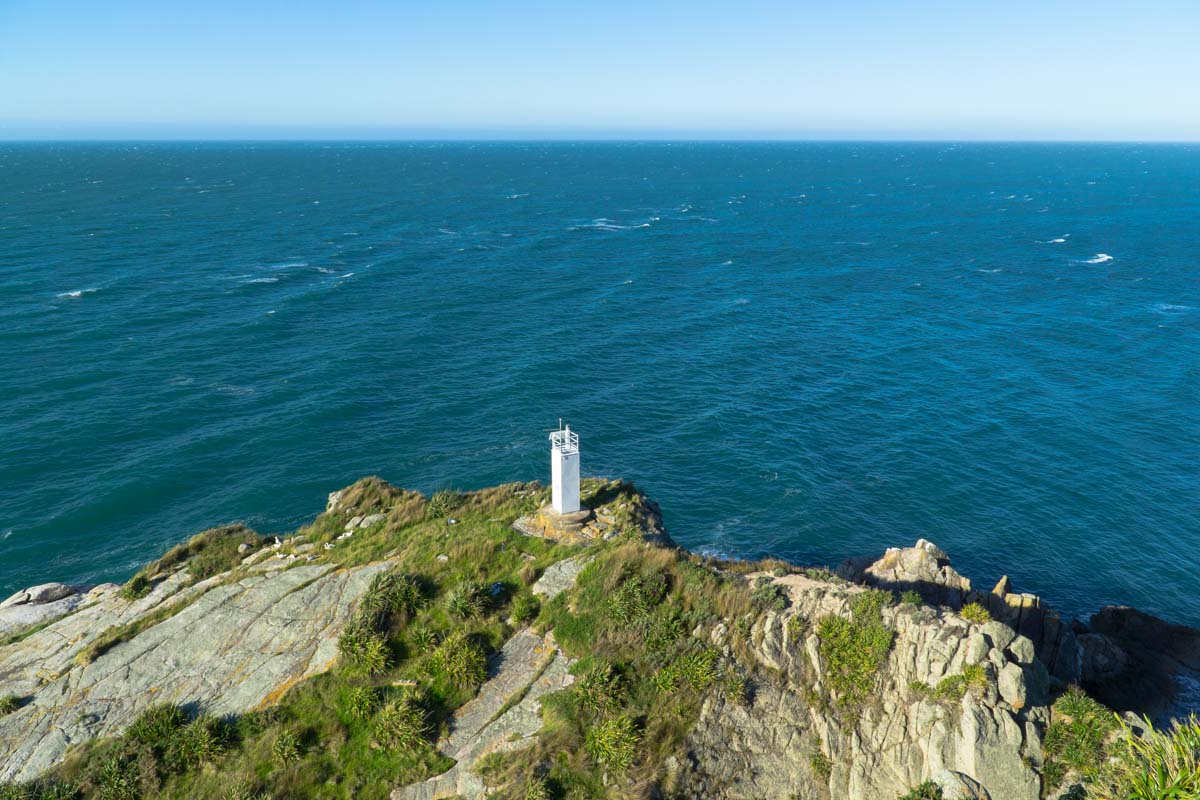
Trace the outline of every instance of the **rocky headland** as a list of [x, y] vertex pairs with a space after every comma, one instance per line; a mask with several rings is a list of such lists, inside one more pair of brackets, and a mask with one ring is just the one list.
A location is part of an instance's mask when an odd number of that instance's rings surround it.
[[[477, 492], [419, 495], [370, 477], [331, 495], [324, 513], [293, 535], [277, 540], [235, 524], [203, 533], [147, 565], [127, 584], [34, 586], [0, 602], [0, 798], [134, 797], [649, 798], [821, 799], [1116, 797], [1129, 774], [1145, 767], [1131, 741], [1154, 742], [1183, 713], [1200, 666], [1200, 632], [1121, 607], [1106, 607], [1086, 622], [1064, 619], [1035, 595], [1016, 592], [1007, 576], [991, 589], [977, 588], [928, 540], [827, 568], [777, 562], [723, 562], [676, 549], [654, 504], [627, 483], [585, 481], [586, 518], [565, 528], [543, 518], [546, 490], [537, 484], [511, 484]], [[1182, 770], [1200, 788], [1199, 746]]]

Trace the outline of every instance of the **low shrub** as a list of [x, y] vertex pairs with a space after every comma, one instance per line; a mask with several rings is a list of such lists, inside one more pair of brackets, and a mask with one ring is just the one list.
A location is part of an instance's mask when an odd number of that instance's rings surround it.
[[832, 764], [828, 757], [824, 755], [821, 751], [817, 750], [810, 755], [810, 767], [814, 776], [823, 781], [828, 780], [832, 773]]
[[277, 734], [272, 745], [272, 755], [279, 764], [286, 765], [299, 759], [301, 755], [301, 743], [299, 735], [293, 730], [288, 728], [283, 728]]
[[751, 601], [760, 609], [779, 611], [785, 610], [790, 605], [786, 592], [769, 577], [760, 575], [751, 594]]
[[910, 589], [902, 592], [900, 596], [900, 602], [907, 605], [919, 606], [923, 604], [923, 599], [919, 592]]
[[15, 695], [11, 695], [0, 696], [0, 717], [15, 712], [20, 706], [20, 699]]
[[152, 583], [143, 574], [139, 573], [133, 576], [130, 580], [123, 585], [119, 593], [121, 597], [127, 600], [132, 601], [144, 598], [149, 594], [153, 587]]
[[944, 800], [944, 795], [940, 786], [932, 781], [925, 781], [908, 792], [897, 799], [899, 800]]

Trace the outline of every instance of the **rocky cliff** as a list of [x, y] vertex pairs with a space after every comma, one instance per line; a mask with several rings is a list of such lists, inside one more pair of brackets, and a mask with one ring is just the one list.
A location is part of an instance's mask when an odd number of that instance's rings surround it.
[[[36, 586], [0, 603], [0, 781], [30, 782], [19, 796], [192, 797], [527, 797], [895, 798], [929, 780], [947, 797], [1034, 800], [1072, 781], [1072, 773], [1046, 769], [1052, 699], [1070, 684], [1083, 684], [1121, 711], [1164, 712], [1181, 676], [1200, 667], [1200, 634], [1124, 609], [1105, 609], [1088, 624], [1066, 622], [1032, 595], [1013, 593], [1008, 579], [981, 593], [929, 542], [843, 563], [837, 570], [710, 561], [674, 549], [655, 506], [625, 483], [590, 482], [584, 497], [597, 513], [558, 541], [552, 524], [537, 522], [546, 491], [531, 483], [429, 498], [369, 478], [331, 496], [325, 512], [295, 536], [273, 542], [234, 527], [178, 547], [125, 586]], [[180, 709], [177, 727], [142, 733], [163, 707]], [[208, 750], [184, 747], [202, 721], [213, 740]]]

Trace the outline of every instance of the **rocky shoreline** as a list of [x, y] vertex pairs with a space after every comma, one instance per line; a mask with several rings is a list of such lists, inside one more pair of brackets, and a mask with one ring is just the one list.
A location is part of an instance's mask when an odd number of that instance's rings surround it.
[[[732, 567], [683, 557], [722, 581], [742, 582], [770, 601], [752, 616], [701, 620], [690, 634], [731, 675], [740, 673], [752, 688], [745, 696], [701, 695], [683, 746], [652, 769], [660, 797], [890, 799], [923, 780], [933, 780], [951, 797], [1033, 800], [1043, 795], [1044, 742], [1054, 697], [1075, 684], [1116, 711], [1165, 721], [1194, 710], [1189, 688], [1200, 673], [1200, 630], [1170, 624], [1127, 607], [1106, 607], [1085, 622], [1064, 619], [1035, 595], [1015, 592], [1007, 576], [988, 591], [976, 590], [936, 545], [922, 539], [911, 547], [889, 549], [879, 558], [850, 558], [832, 571], [773, 562], [772, 568], [742, 574]], [[239, 545], [232, 568], [201, 579], [169, 559], [141, 596], [115, 584], [84, 586], [47, 584], [20, 591], [0, 604], [0, 696], [20, 699], [0, 720], [0, 781], [31, 781], [58, 767], [74, 746], [123, 733], [148, 707], [165, 701], [224, 717], [269, 709], [290, 691], [339, 664], [339, 640], [375, 577], [409, 564], [401, 536], [361, 563], [334, 557], [369, 536], [388, 536], [394, 522], [434, 502], [389, 486], [360, 483], [334, 495], [313, 530], [282, 542], [252, 539]], [[558, 644], [551, 623], [518, 624], [514, 612], [508, 638], [492, 657], [488, 680], [448, 720], [437, 750], [456, 765], [449, 772], [393, 789], [395, 798], [481, 797], [489, 790], [478, 769], [489, 756], [537, 747], [543, 696], [572, 687], [575, 666], [585, 655]], [[594, 491], [607, 498], [584, 534], [571, 530], [573, 554], [538, 567], [530, 592], [543, 603], [578, 603], [580, 574], [603, 553], [634, 539], [650, 554], [674, 550], [655, 505], [615, 481]], [[891, 642], [870, 704], [853, 720], [840, 711], [844, 697], [817, 621], [855, 617], [863, 596], [906, 598], [878, 610]], [[445, 543], [430, 563], [453, 568], [456, 558], [474, 559], [455, 518], [427, 525]], [[504, 522], [513, 527], [530, 537], [530, 517], [515, 515]], [[970, 691], [941, 691], [956, 681], [976, 681]], [[509, 498], [540, 488], [505, 489]], [[536, 538], [554, 533], [536, 525]]]

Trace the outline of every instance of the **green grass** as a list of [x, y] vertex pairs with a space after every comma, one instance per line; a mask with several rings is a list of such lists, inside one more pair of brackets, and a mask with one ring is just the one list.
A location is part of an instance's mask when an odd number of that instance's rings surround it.
[[637, 747], [642, 737], [633, 719], [628, 715], [621, 715], [599, 722], [588, 730], [585, 739], [588, 752], [597, 763], [620, 773], [627, 772], [634, 763]]
[[980, 625], [987, 623], [992, 619], [990, 612], [983, 606], [977, 602], [972, 602], [963, 606], [959, 613], [963, 619], [973, 624]]
[[989, 684], [987, 670], [982, 664], [964, 666], [961, 673], [944, 677], [930, 693], [936, 699], [952, 701], [958, 701], [969, 691], [979, 697]]
[[1097, 777], [1106, 757], [1108, 739], [1117, 727], [1117, 719], [1111, 711], [1072, 685], [1051, 707], [1051, 722], [1046, 731], [1043, 746], [1045, 756], [1044, 773], [1045, 782], [1050, 787], [1058, 787], [1067, 775], [1073, 772], [1086, 779]]
[[[471, 698], [486, 675], [487, 660], [513, 632], [504, 622], [511, 614], [528, 620], [539, 608], [522, 586], [521, 569], [537, 571], [578, 552], [578, 548], [523, 536], [510, 528], [513, 520], [543, 502], [542, 489], [521, 483], [457, 496], [453, 525], [426, 512], [426, 498], [367, 479], [343, 493], [343, 509], [320, 516], [288, 542], [336, 542], [332, 550], [314, 549], [325, 563], [355, 566], [389, 556], [398, 568], [377, 576], [359, 599], [348, 635], [341, 642], [342, 661], [330, 671], [291, 687], [272, 707], [221, 723], [205, 718], [195, 721], [168, 707], [156, 707], [142, 716], [125, 736], [92, 742], [72, 750], [54, 777], [80, 785], [80, 798], [117, 797], [135, 789], [141, 797], [184, 798], [359, 798], [381, 800], [395, 787], [441, 773], [452, 764], [432, 746], [453, 711]], [[231, 528], [176, 547], [138, 573], [150, 584], [185, 566], [193, 577], [234, 565], [244, 529]], [[465, 620], [454, 617], [447, 608], [447, 596], [463, 582], [483, 587], [499, 584], [506, 589]], [[93, 658], [187, 606], [180, 602], [104, 634], [82, 659]], [[384, 513], [384, 522], [337, 541], [348, 519], [368, 513]]]
[[943, 800], [944, 796], [942, 789], [937, 784], [932, 781], [925, 781], [897, 799], [900, 800]]
[[1110, 759], [1102, 768], [1100, 780], [1096, 781], [1111, 796], [1137, 800], [1182, 800], [1200, 797], [1200, 720], [1193, 716], [1166, 731], [1156, 730], [1149, 720], [1142, 720], [1143, 731], [1140, 736], [1122, 721], [1119, 736], [1109, 749]]
[[819, 651], [825, 665], [828, 683], [836, 694], [835, 703], [843, 711], [854, 713], [864, 705], [871, 696], [877, 684], [879, 672], [887, 659], [895, 633], [882, 622], [881, 610], [893, 601], [891, 593], [878, 590], [866, 590], [853, 596], [850, 601], [851, 618], [835, 615], [824, 617], [818, 624]]
[[832, 761], [819, 750], [814, 750], [810, 756], [809, 765], [814, 777], [822, 781], [827, 781], [832, 774]]
[[0, 696], [0, 718], [16, 711], [20, 706], [21, 700], [17, 695], [11, 695]]

